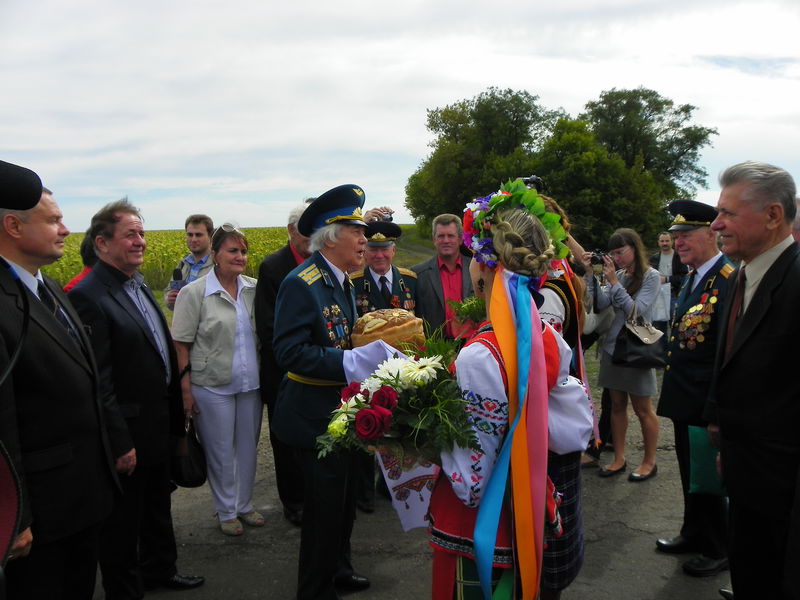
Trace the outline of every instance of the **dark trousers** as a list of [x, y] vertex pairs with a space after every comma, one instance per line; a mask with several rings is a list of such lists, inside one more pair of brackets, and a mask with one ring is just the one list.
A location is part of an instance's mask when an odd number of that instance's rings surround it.
[[683, 524], [680, 532], [682, 536], [690, 540], [699, 547], [702, 554], [711, 558], [721, 558], [727, 556], [727, 531], [728, 527], [727, 516], [727, 502], [723, 496], [710, 494], [689, 494], [690, 478], [690, 449], [688, 427], [686, 423], [673, 421], [676, 452], [680, 474], [684, 501], [684, 515]]
[[375, 504], [376, 486], [376, 475], [375, 471], [376, 467], [375, 455], [372, 453], [368, 454], [361, 452], [357, 454], [356, 463], [356, 471], [357, 489], [356, 498], [359, 506], [364, 505], [371, 506]]
[[598, 421], [598, 430], [600, 437], [602, 443], [600, 447], [596, 447], [596, 441], [594, 437], [590, 440], [587, 454], [595, 458], [599, 458], [603, 447], [612, 443], [611, 426], [611, 399], [609, 390], [604, 388], [602, 392], [600, 403], [600, 415]]
[[[296, 448], [290, 446], [279, 440], [270, 429], [270, 443], [272, 447], [277, 489], [280, 501], [284, 507], [294, 511], [301, 509], [304, 502], [302, 461], [301, 456]], [[267, 409], [269, 423], [273, 423], [273, 414], [275, 402], [274, 398], [270, 401], [265, 401]]]
[[136, 467], [133, 474], [119, 476], [124, 493], [116, 501], [111, 515], [104, 525], [101, 537], [99, 561], [107, 600], [138, 600], [144, 596], [143, 581], [160, 581], [170, 577], [176, 573], [177, 552], [171, 516], [169, 465], [165, 462], [157, 465]]
[[49, 543], [37, 544], [35, 535], [29, 556], [8, 561], [6, 568], [7, 599], [12, 600], [92, 600], [96, 577], [100, 524], [66, 537]]
[[[787, 557], [790, 553], [789, 541], [795, 498], [797, 477], [800, 472], [800, 455], [782, 450], [776, 450], [755, 442], [726, 440], [723, 436], [722, 445], [723, 472], [729, 492], [730, 508], [729, 556], [733, 589], [737, 600], [784, 599], [799, 599], [797, 580], [798, 564], [790, 565], [791, 571], [785, 572]], [[790, 582], [794, 592], [782, 593], [785, 582]], [[721, 427], [724, 435], [724, 422]]]
[[317, 451], [313, 449], [302, 449], [305, 491], [298, 575], [297, 600], [332, 600], [339, 599], [334, 587], [334, 577], [351, 575], [353, 571], [350, 561], [350, 540], [355, 514], [356, 479], [355, 475], [355, 454], [349, 451], [333, 452], [322, 458], [317, 458]]

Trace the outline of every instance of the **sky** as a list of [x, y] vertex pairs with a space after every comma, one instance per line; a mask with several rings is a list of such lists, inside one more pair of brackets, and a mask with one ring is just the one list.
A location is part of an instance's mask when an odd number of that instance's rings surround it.
[[146, 229], [180, 229], [187, 214], [202, 213], [247, 227], [284, 225], [289, 211], [303, 200], [342, 183], [357, 183], [366, 191], [366, 207], [388, 205], [396, 209], [395, 222], [413, 221], [404, 206], [406, 180], [429, 154], [432, 137], [425, 127], [426, 111], [476, 96], [491, 86], [531, 92], [546, 109], [562, 108], [574, 117], [605, 90], [648, 87], [678, 103], [695, 105], [694, 123], [719, 129], [699, 161], [709, 174], [709, 189], [699, 191], [696, 198], [715, 205], [719, 192], [717, 176], [727, 166], [745, 160], [761, 160], [784, 167], [800, 182], [800, 43], [800, 5], [799, 1], [629, 0], [539, 2], [406, 0], [395, 3], [357, 1], [183, 0], [122, 2], [118, 0], [0, 0], [0, 159], [31, 167], [55, 193], [69, 228], [82, 232], [101, 205], [126, 195], [143, 213]]

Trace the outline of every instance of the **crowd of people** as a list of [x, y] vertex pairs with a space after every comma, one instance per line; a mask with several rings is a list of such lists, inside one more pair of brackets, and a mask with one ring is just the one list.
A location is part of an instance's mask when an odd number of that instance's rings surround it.
[[[660, 552], [692, 554], [682, 567], [689, 576], [708, 576], [730, 569], [732, 587], [719, 590], [724, 598], [800, 598], [793, 572], [800, 559], [800, 442], [794, 427], [800, 416], [800, 392], [790, 379], [800, 286], [800, 228], [794, 180], [786, 171], [763, 162], [732, 165], [720, 176], [721, 194], [716, 208], [687, 199], [671, 202], [672, 225], [657, 238], [659, 252], [648, 258], [642, 239], [632, 228], [615, 230], [603, 255], [583, 251], [559, 202], [540, 193], [541, 179], [467, 204], [464, 217], [442, 213], [431, 222], [435, 256], [409, 269], [394, 264], [396, 241], [402, 234], [387, 206], [364, 210], [366, 194], [358, 185], [340, 185], [300, 204], [288, 214], [286, 245], [262, 260], [257, 279], [245, 276], [249, 242], [237, 225], [191, 214], [185, 224], [188, 253], [177, 265], [163, 302], [173, 312], [171, 328], [140, 272], [147, 247], [141, 212], [126, 199], [107, 204], [93, 216], [80, 250], [85, 267], [64, 290], [40, 270], [62, 257], [67, 230], [53, 193], [27, 168], [0, 161], [0, 476], [0, 516], [15, 516], [0, 529], [0, 599], [92, 599], [98, 564], [106, 599], [138, 599], [157, 586], [186, 591], [204, 585], [204, 577], [179, 573], [172, 521], [170, 465], [175, 443], [194, 424], [206, 457], [208, 482], [221, 534], [235, 537], [266, 523], [253, 498], [263, 408], [266, 404], [277, 491], [285, 519], [300, 529], [297, 600], [334, 600], [372, 585], [351, 563], [350, 538], [357, 509], [374, 510], [377, 471], [374, 457], [345, 450], [318, 456], [315, 438], [325, 432], [345, 386], [395, 350], [381, 341], [354, 349], [350, 336], [358, 317], [377, 309], [405, 309], [424, 319], [426, 330], [463, 343], [452, 368], [482, 450], [456, 447], [443, 451], [429, 509], [433, 578], [433, 599], [496, 597], [556, 600], [577, 576], [585, 559], [580, 477], [593, 465], [607, 479], [627, 471], [628, 400], [641, 426], [645, 452], [627, 479], [640, 484], [657, 476], [658, 414], [672, 421], [685, 510], [681, 530], [654, 543]], [[597, 343], [605, 415], [594, 414], [584, 363], [586, 309], [614, 312]], [[637, 323], [664, 345], [660, 398], [655, 369], [624, 356], [617, 342]], [[486, 321], [464, 325], [452, 305], [475, 295], [486, 300]], [[601, 467], [595, 459], [605, 444], [614, 449], [612, 461]]]

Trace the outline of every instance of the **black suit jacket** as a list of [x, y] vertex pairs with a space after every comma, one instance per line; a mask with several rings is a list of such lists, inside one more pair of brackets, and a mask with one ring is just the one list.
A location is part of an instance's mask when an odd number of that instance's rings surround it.
[[[672, 263], [672, 275], [668, 278], [671, 286], [671, 294], [674, 298], [679, 293], [683, 278], [689, 271], [689, 267], [681, 262], [678, 252], [673, 250]], [[651, 255], [649, 259], [650, 264], [654, 269], [658, 270], [661, 256], [660, 251], [658, 253]]]
[[[763, 277], [746, 311], [739, 319], [729, 355], [725, 356], [726, 333], [724, 326], [720, 336], [719, 350], [716, 357], [711, 397], [704, 414], [707, 421], [719, 424], [722, 437], [741, 442], [757, 443], [779, 452], [800, 453], [800, 436], [797, 432], [797, 424], [800, 420], [800, 380], [796, 379], [797, 365], [797, 343], [800, 338], [800, 247], [795, 241], [778, 258]], [[727, 323], [733, 292], [731, 292], [721, 323]], [[735, 281], [738, 271], [730, 277]]]
[[286, 275], [298, 266], [289, 244], [265, 257], [260, 266], [254, 304], [256, 330], [261, 344], [260, 385], [262, 400], [272, 407], [277, 399], [278, 388], [286, 371], [282, 369], [275, 358], [273, 347], [273, 339], [275, 306], [279, 288]]
[[657, 414], [680, 422], [698, 426], [705, 426], [702, 415], [708, 397], [720, 330], [726, 327], [721, 315], [730, 291], [734, 268], [726, 256], [721, 256], [701, 280], [697, 281], [692, 292], [688, 288], [688, 278], [685, 279], [678, 296], [675, 316], [667, 349], [668, 355]]
[[[444, 295], [438, 265], [438, 255], [429, 260], [412, 267], [413, 271], [417, 273], [416, 306], [415, 314], [426, 321], [428, 328], [428, 333], [435, 330], [443, 325], [445, 321], [445, 312]], [[474, 295], [469, 272], [470, 258], [461, 255], [462, 269], [462, 300]]]
[[[25, 290], [30, 306], [30, 321], [19, 359], [11, 374], [0, 389], [0, 439], [7, 449], [21, 481], [22, 493], [22, 520], [19, 531], [31, 526], [35, 543], [46, 543], [69, 536], [103, 520], [111, 510], [116, 479], [110, 450], [104, 430], [102, 410], [98, 395], [97, 372], [89, 341], [83, 332], [81, 321], [58, 284], [45, 276], [45, 284], [75, 325], [84, 347], [80, 349], [64, 328], [35, 295]], [[0, 266], [0, 365], [6, 366], [20, 338], [23, 320], [23, 304], [20, 290], [7, 268]]]
[[142, 288], [151, 303], [152, 310], [166, 332], [171, 366], [171, 380], [167, 382], [165, 366], [151, 333], [140, 312], [123, 288], [124, 273], [100, 260], [90, 273], [70, 292], [69, 296], [87, 327], [99, 368], [101, 384], [101, 396], [106, 413], [114, 456], [119, 457], [135, 447], [138, 465], [148, 466], [168, 460], [171, 451], [170, 434], [177, 436], [183, 435], [183, 413], [175, 352], [167, 324], [151, 292], [146, 286]]

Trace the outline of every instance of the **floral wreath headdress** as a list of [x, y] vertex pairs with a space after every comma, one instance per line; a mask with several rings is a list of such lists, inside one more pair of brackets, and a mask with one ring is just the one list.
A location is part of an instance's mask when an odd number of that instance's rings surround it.
[[498, 192], [475, 200], [467, 204], [464, 211], [462, 240], [466, 246], [472, 250], [475, 260], [494, 269], [497, 265], [498, 257], [495, 251], [491, 229], [492, 225], [498, 221], [500, 212], [509, 209], [521, 209], [536, 217], [547, 231], [554, 248], [554, 258], [558, 259], [566, 257], [569, 251], [564, 242], [568, 236], [562, 225], [560, 215], [547, 211], [543, 200], [535, 189], [529, 189], [520, 179], [504, 183]]

